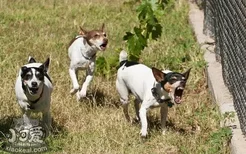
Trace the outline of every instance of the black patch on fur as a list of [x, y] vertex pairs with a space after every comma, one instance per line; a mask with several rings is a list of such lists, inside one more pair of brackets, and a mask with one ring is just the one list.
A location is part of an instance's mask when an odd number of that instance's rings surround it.
[[44, 76], [47, 77], [47, 78], [52, 84], [52, 81], [50, 77], [49, 77], [47, 73], [45, 73]]
[[[119, 67], [123, 66], [123, 65], [126, 67], [128, 67], [139, 64], [138, 62], [131, 61], [125, 60], [120, 62], [120, 66]], [[126, 65], [124, 65], [124, 64], [125, 64]]]
[[[32, 78], [34, 74], [33, 73], [31, 70], [31, 68], [34, 68], [35, 70], [35, 75], [39, 80], [44, 81], [44, 77], [47, 77], [48, 80], [52, 83], [52, 82], [46, 71], [41, 67], [28, 67], [24, 66], [20, 69], [22, 70], [21, 74], [21, 78], [24, 80], [28, 80]], [[30, 72], [30, 76], [28, 75], [27, 77], [27, 73]], [[36, 74], [41, 73], [38, 75]]]
[[30, 58], [28, 63], [35, 63], [37, 61], [32, 57]]
[[24, 66], [22, 67], [21, 68], [21, 78], [25, 78], [24, 77], [27, 73], [28, 72], [31, 70], [25, 66]]
[[[181, 78], [185, 76], [180, 73], [174, 72], [169, 72], [171, 73], [167, 73], [165, 76], [163, 81], [161, 81], [161, 85], [162, 87], [168, 82], [171, 84], [175, 83], [177, 81], [184, 81], [186, 80]], [[175, 77], [175, 79], [171, 78], [174, 77]]]

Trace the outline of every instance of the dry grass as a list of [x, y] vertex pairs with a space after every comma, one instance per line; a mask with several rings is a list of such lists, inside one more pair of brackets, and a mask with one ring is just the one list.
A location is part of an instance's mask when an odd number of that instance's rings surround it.
[[[20, 117], [21, 113], [14, 94], [14, 85], [19, 67], [26, 63], [29, 55], [42, 62], [49, 56], [51, 57], [50, 74], [54, 84], [54, 91], [52, 95], [52, 104], [51, 108], [53, 119], [53, 125], [55, 132], [47, 139], [50, 149], [50, 153], [146, 153], [167, 153], [171, 154], [182, 153], [192, 154], [201, 153], [213, 153], [210, 135], [220, 130], [219, 126], [220, 116], [217, 107], [212, 103], [206, 88], [205, 77], [203, 70], [205, 66], [202, 52], [196, 44], [189, 26], [187, 17], [188, 9], [184, 3], [178, 7], [170, 4], [165, 10], [165, 14], [160, 20], [164, 28], [162, 37], [157, 41], [149, 41], [150, 45], [143, 53], [141, 61], [150, 66], [178, 71], [184, 71], [188, 68], [193, 67], [184, 96], [184, 104], [170, 108], [168, 123], [168, 130], [165, 136], [161, 135], [158, 110], [152, 110], [149, 114], [149, 127], [150, 137], [144, 142], [139, 138], [140, 124], [132, 125], [128, 124], [124, 118], [118, 99], [119, 99], [115, 88], [115, 72], [109, 80], [100, 75], [95, 76], [89, 90], [89, 99], [85, 99], [80, 103], [76, 102], [75, 96], [69, 96], [71, 85], [68, 69], [69, 60], [67, 54], [67, 46], [70, 40], [77, 34], [79, 24], [88, 29], [98, 28], [104, 21], [106, 25], [110, 43], [106, 52], [98, 55], [107, 57], [118, 56], [115, 51], [124, 47], [123, 36], [125, 32], [130, 30], [137, 24], [137, 16], [132, 8], [123, 4], [121, 0], [108, 1], [90, 0], [55, 0], [51, 1], [47, 0], [40, 1], [36, 0], [1, 0], [0, 5], [0, 68], [0, 76], [2, 83], [0, 89], [0, 122], [0, 130], [6, 130], [11, 118]], [[229, 153], [229, 147], [224, 143], [228, 141], [222, 138], [218, 145], [216, 153]]]

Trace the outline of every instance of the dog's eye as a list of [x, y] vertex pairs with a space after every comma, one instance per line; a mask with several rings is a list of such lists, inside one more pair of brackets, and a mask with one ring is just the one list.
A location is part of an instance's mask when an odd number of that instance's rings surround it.
[[175, 78], [171, 78], [169, 81], [169, 83], [173, 84], [174, 83], [178, 80]]
[[94, 37], [99, 37], [99, 34], [95, 34]]
[[106, 37], [107, 37], [106, 33], [104, 33], [103, 36]]
[[36, 76], [39, 80], [43, 80], [44, 78], [43, 74], [39, 73], [34, 74], [36, 75]]
[[24, 76], [24, 80], [28, 80], [32, 78], [32, 75], [31, 74], [27, 74]]

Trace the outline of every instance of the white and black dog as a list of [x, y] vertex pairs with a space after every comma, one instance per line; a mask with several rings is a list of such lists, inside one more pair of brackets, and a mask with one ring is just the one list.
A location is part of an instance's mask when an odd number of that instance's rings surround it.
[[[71, 61], [70, 62], [69, 72], [71, 79], [73, 87], [70, 92], [71, 94], [75, 94], [77, 91], [77, 100], [79, 100], [84, 97], [86, 97], [86, 94], [87, 88], [91, 81], [92, 80], [95, 68], [96, 54], [98, 50], [103, 51], [105, 50], [108, 43], [108, 41], [105, 30], [104, 29], [104, 24], [103, 24], [100, 30], [96, 30], [88, 31], [85, 30], [80, 27], [81, 31], [80, 30], [80, 35], [73, 39], [70, 44], [68, 50], [68, 54]], [[86, 78], [84, 82], [80, 91], [79, 90], [79, 85], [77, 77], [77, 71], [81, 69], [87, 70], [86, 71]]]
[[44, 63], [37, 63], [34, 58], [30, 57], [29, 56], [28, 64], [22, 66], [20, 70], [16, 81], [15, 88], [15, 89], [17, 100], [22, 110], [23, 114], [23, 118], [24, 124], [28, 127], [32, 126], [31, 125], [30, 116], [31, 112], [42, 112], [43, 119], [42, 121], [46, 128], [50, 129], [51, 127], [50, 103], [51, 99], [51, 95], [53, 88], [51, 80], [49, 76], [48, 75], [48, 70], [50, 61], [49, 57]]
[[[173, 103], [180, 104], [184, 88], [185, 88], [186, 82], [189, 76], [190, 69], [186, 72], [182, 74], [180, 73], [168, 71], [161, 71], [153, 67], [152, 69], [142, 64], [136, 62], [132, 62], [127, 60], [127, 54], [125, 51], [121, 51], [120, 56], [120, 67], [117, 72], [116, 87], [118, 92], [120, 96], [120, 100], [123, 105], [124, 114], [127, 120], [131, 121], [130, 117], [128, 113], [128, 96], [131, 92], [135, 97], [135, 110], [137, 118], [141, 123], [141, 131], [140, 133], [142, 137], [147, 137], [147, 111], [149, 108], [160, 107], [161, 119], [161, 126], [164, 134], [165, 133], [166, 121], [168, 110], [168, 103]], [[141, 108], [138, 107], [141, 102]]]

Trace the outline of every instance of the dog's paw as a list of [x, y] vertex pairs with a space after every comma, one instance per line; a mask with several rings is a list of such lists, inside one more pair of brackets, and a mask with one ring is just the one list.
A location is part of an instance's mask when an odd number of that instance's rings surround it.
[[141, 130], [140, 134], [142, 138], [146, 138], [148, 134], [147, 131], [145, 131]]
[[76, 94], [77, 98], [77, 100], [78, 102], [82, 100], [82, 99], [86, 97], [86, 92], [85, 94], [78, 91]]
[[81, 98], [82, 96], [82, 98], [86, 97], [86, 91], [82, 90], [81, 90], [79, 94]]
[[73, 95], [80, 89], [78, 88], [74, 88], [70, 90], [70, 94]]
[[166, 129], [165, 129], [163, 130], [162, 131], [162, 135], [166, 135]]
[[30, 104], [26, 102], [20, 101], [19, 104], [20, 105], [23, 110], [24, 108], [24, 111], [29, 111], [31, 109], [31, 105]]

